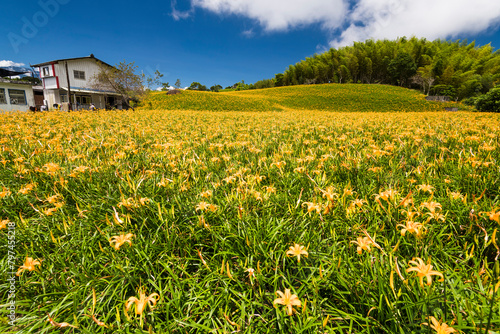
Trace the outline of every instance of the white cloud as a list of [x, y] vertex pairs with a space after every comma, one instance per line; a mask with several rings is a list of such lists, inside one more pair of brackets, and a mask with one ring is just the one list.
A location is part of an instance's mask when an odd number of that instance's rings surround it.
[[377, 39], [394, 39], [398, 37], [410, 36], [423, 37], [432, 40], [439, 38], [452, 38], [462, 34], [476, 34], [491, 29], [497, 28], [500, 21], [500, 3], [496, 0], [477, 0], [473, 2], [466, 0], [360, 0], [349, 14], [348, 18], [349, 26], [341, 32], [340, 37], [329, 44], [334, 47], [349, 45], [354, 41], [363, 41], [370, 38]]
[[208, 10], [218, 14], [232, 14], [241, 15], [256, 20], [266, 31], [280, 31], [300, 26], [319, 23], [325, 28], [330, 29], [338, 28], [343, 22], [344, 17], [347, 11], [347, 6], [344, 0], [236, 0], [191, 0], [192, 6]]
[[[500, 21], [500, 0], [331, 0], [190, 0], [191, 7], [188, 11], [180, 12], [174, 8], [178, 0], [171, 0], [173, 17], [177, 19], [186, 18], [193, 14], [196, 8], [210, 11], [220, 15], [238, 15], [255, 20], [266, 31], [271, 32], [303, 27], [312, 24], [320, 24], [327, 36], [338, 36], [330, 42], [330, 46], [335, 47], [349, 45], [356, 41], [364, 41], [369, 38], [378, 39], [394, 39], [398, 37], [424, 37], [430, 40], [451, 38], [461, 35], [472, 35], [489, 30], [499, 29]], [[252, 27], [242, 32], [244, 37], [251, 37], [254, 31]]]
[[22, 67], [26, 65], [23, 63], [16, 63], [12, 61], [8, 60], [0, 60], [0, 67], [11, 67], [13, 66], [18, 67]]

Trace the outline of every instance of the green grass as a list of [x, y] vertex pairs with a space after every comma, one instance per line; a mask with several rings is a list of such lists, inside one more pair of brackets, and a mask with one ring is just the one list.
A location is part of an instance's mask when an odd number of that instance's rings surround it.
[[[115, 112], [90, 113], [0, 114], [0, 222], [9, 221], [0, 231], [0, 269], [2, 273], [0, 284], [0, 333], [52, 333], [60, 330], [47, 320], [74, 325], [59, 331], [71, 333], [358, 333], [434, 333], [425, 324], [430, 315], [465, 333], [500, 332], [500, 306], [498, 293], [494, 293], [500, 274], [497, 261], [499, 240], [500, 185], [498, 162], [500, 158], [500, 119], [498, 114], [450, 113], [213, 112], [165, 111]], [[434, 276], [432, 285], [421, 287], [416, 274], [406, 272], [415, 256], [429, 262], [445, 277]], [[142, 318], [124, 310], [130, 297], [138, 297], [141, 287], [149, 295], [156, 293], [160, 297], [153, 308], [146, 307]], [[290, 317], [282, 305], [274, 305], [277, 291], [290, 289], [302, 303]], [[408, 231], [403, 237], [400, 224], [406, 224], [408, 210], [420, 213], [413, 219], [427, 227], [421, 239]], [[15, 297], [8, 297], [10, 272], [16, 272], [28, 256], [42, 263], [16, 277]], [[368, 233], [378, 245], [358, 253], [355, 241]], [[111, 236], [132, 233], [131, 243], [116, 249], [109, 242]], [[299, 261], [286, 253], [295, 243], [307, 247], [308, 254]], [[10, 325], [6, 303], [15, 300], [17, 311], [15, 324]], [[425, 202], [441, 203], [437, 218], [430, 217]], [[383, 193], [391, 188], [398, 193], [385, 201]], [[202, 201], [215, 205], [213, 210], [202, 210]], [[8, 250], [17, 255], [11, 269]], [[432, 185], [432, 194], [421, 189], [419, 185]], [[322, 209], [308, 212], [308, 207], [316, 205]], [[255, 277], [249, 277], [249, 268], [254, 269]], [[98, 326], [93, 317], [108, 327]], [[325, 193], [337, 193], [330, 200]], [[16, 242], [8, 248], [13, 234]], [[355, 200], [365, 201], [357, 208]]]
[[256, 90], [225, 92], [214, 93], [210, 92], [186, 91], [176, 95], [168, 95], [164, 92], [155, 92], [150, 94], [142, 104], [142, 109], [171, 110], [198, 110], [221, 111], [269, 111], [312, 110], [348, 112], [358, 111], [409, 112], [432, 111], [442, 111], [444, 107], [453, 105], [453, 103], [444, 104], [426, 101], [424, 95], [416, 91], [403, 88], [385, 85], [345, 84], [326, 84], [322, 85], [293, 86]]

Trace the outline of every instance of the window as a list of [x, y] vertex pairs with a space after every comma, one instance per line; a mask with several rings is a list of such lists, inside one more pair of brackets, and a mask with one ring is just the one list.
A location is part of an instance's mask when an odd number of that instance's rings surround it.
[[50, 76], [50, 74], [49, 67], [43, 67], [42, 70], [43, 71], [43, 75], [44, 77], [49, 76]]
[[22, 90], [9, 89], [9, 93], [10, 103], [12, 105], [27, 105], [25, 92], [26, 91]]
[[76, 79], [85, 80], [85, 72], [83, 71], [74, 70], [74, 78]]
[[91, 104], [91, 97], [89, 96], [76, 96], [76, 99], [77, 103], [83, 105], [87, 104]]
[[0, 89], [0, 104], [7, 104], [7, 101], [5, 95], [5, 89]]
[[61, 94], [60, 97], [61, 103], [66, 103], [68, 102], [67, 95], [68, 94]]

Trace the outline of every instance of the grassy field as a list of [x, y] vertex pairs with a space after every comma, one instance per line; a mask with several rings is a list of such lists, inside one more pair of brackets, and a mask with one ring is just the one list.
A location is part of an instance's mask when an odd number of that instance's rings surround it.
[[[0, 267], [2, 274], [0, 284], [0, 333], [67, 333], [447, 333], [445, 325], [464, 333], [500, 332], [499, 274], [500, 159], [500, 115], [472, 113], [406, 113], [250, 112], [143, 111], [135, 112], [0, 114]], [[237, 93], [246, 98], [258, 92]], [[8, 307], [16, 306], [14, 319]]]
[[168, 95], [164, 92], [151, 93], [142, 105], [143, 110], [197, 110], [220, 111], [289, 111], [306, 110], [351, 112], [356, 111], [410, 112], [425, 111], [442, 111], [445, 106], [456, 106], [453, 102], [445, 104], [425, 101], [425, 96], [416, 91], [393, 86], [379, 85], [347, 84], [326, 84], [322, 85], [293, 86], [256, 90], [211, 93], [213, 92], [184, 91], [180, 94], [174, 95]]

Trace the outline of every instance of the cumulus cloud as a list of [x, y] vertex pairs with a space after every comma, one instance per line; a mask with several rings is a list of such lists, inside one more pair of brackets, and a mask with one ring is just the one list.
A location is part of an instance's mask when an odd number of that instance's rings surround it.
[[348, 15], [349, 26], [341, 32], [340, 37], [329, 43], [333, 47], [349, 45], [356, 41], [363, 41], [367, 39], [392, 39], [405, 36], [409, 37], [413, 36], [422, 37], [432, 40], [439, 38], [448, 38], [457, 36], [461, 34], [473, 34], [497, 28], [500, 21], [500, 5], [497, 0], [476, 0], [472, 2], [467, 0], [359, 0]]
[[22, 67], [26, 65], [23, 63], [18, 63], [8, 60], [0, 60], [0, 67]]
[[[175, 9], [176, 0], [171, 0], [173, 17], [177, 19], [186, 18], [193, 14], [197, 8], [221, 15], [237, 15], [253, 19], [266, 31], [271, 32], [303, 27], [312, 24], [320, 24], [327, 36], [337, 36], [329, 43], [332, 48], [349, 45], [356, 41], [364, 41], [368, 39], [392, 39], [405, 36], [424, 37], [431, 40], [439, 38], [451, 38], [461, 35], [474, 34], [498, 28], [500, 24], [500, 5], [499, 0], [420, 0], [258, 0], [190, 0], [190, 9], [182, 12]], [[253, 29], [248, 29], [241, 34], [247, 37], [252, 36]]]
[[267, 31], [281, 31], [296, 27], [319, 23], [326, 29], [334, 29], [339, 27], [343, 22], [344, 17], [347, 12], [347, 3], [343, 0], [240, 0], [191, 0], [193, 8], [201, 8], [219, 14], [232, 14], [245, 16], [258, 22]]

